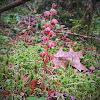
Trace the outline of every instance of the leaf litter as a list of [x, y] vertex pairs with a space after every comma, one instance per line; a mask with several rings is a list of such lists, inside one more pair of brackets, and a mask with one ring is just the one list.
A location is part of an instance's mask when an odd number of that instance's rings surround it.
[[82, 71], [88, 71], [88, 70], [85, 65], [83, 65], [80, 61], [80, 57], [83, 56], [82, 51], [83, 50], [81, 50], [77, 52], [73, 51], [70, 45], [69, 48], [69, 52], [65, 51], [63, 51], [63, 47], [60, 47], [59, 51], [55, 54], [54, 55], [54, 59], [53, 57], [52, 61], [55, 67], [56, 66], [66, 67], [67, 62], [70, 61], [72, 62], [71, 65], [81, 72]]

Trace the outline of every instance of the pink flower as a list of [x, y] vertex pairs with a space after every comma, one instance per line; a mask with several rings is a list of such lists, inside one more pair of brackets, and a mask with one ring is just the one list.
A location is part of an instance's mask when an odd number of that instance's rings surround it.
[[52, 58], [53, 60], [54, 56], [54, 55], [50, 53], [49, 55], [49, 59]]
[[50, 12], [51, 14], [49, 15], [54, 16], [52, 15], [57, 14], [57, 11], [55, 9], [51, 9]]
[[44, 24], [44, 25], [47, 27], [45, 28], [50, 27], [50, 23], [48, 22]]
[[45, 15], [47, 20], [50, 14], [50, 12], [49, 11], [45, 11], [44, 13], [44, 17]]
[[50, 32], [50, 27], [48, 27], [43, 30], [48, 32], [47, 33], [48, 35]]
[[54, 25], [58, 23], [58, 21], [56, 19], [52, 19], [53, 25], [56, 26]]
[[52, 34], [55, 35], [57, 34], [52, 31], [50, 31], [49, 36], [52, 37]]
[[52, 49], [50, 48], [55, 46], [56, 45], [52, 42], [48, 42], [48, 48]]
[[52, 5], [52, 8], [55, 8], [56, 6], [56, 4], [54, 2]]
[[40, 54], [42, 57], [43, 59], [45, 57], [46, 51], [42, 51]]
[[41, 36], [41, 41], [42, 39], [45, 44], [46, 42], [47, 36], [43, 36], [42, 38]]

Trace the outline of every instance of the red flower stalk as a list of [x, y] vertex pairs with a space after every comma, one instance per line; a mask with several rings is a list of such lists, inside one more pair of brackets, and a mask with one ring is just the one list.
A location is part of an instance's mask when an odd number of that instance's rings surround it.
[[48, 44], [48, 48], [52, 49], [50, 48], [55, 46], [56, 45], [52, 42], [49, 42]]
[[49, 34], [50, 37], [52, 37], [52, 34], [55, 35], [57, 34], [55, 33], [51, 30]]
[[57, 11], [55, 9], [51, 9], [50, 11], [50, 15], [51, 17], [55, 14], [57, 14]]
[[42, 57], [43, 59], [45, 57], [46, 51], [42, 51], [40, 54]]
[[50, 58], [52, 58], [53, 60], [54, 56], [54, 55], [50, 53], [49, 55], [48, 53], [49, 57], [49, 60], [52, 60]]
[[48, 19], [50, 14], [50, 22], [45, 23], [45, 24], [43, 25], [47, 27], [43, 30], [47, 32], [47, 36], [44, 36], [40, 39], [43, 40], [43, 45], [45, 43], [48, 45], [45, 47], [46, 51], [42, 51], [40, 54], [42, 57], [44, 59], [45, 56], [45, 60], [44, 61], [43, 59], [45, 65], [44, 66], [44, 74], [42, 83], [41, 84], [43, 89], [44, 83], [46, 72], [46, 68], [48, 60], [50, 60], [54, 57], [53, 54], [48, 54], [48, 50], [50, 47], [50, 49], [56, 45], [56, 42], [51, 42], [49, 41], [49, 37], [52, 37], [52, 35], [56, 35], [56, 33], [54, 33], [52, 29], [51, 24], [53, 22], [54, 27], [56, 23], [57, 25], [58, 21], [56, 19], [52, 19], [52, 16], [55, 14], [57, 14], [57, 12], [54, 8], [56, 7], [55, 3], [52, 4], [52, 9], [49, 10], [51, 11], [46, 11], [45, 10], [44, 15], [46, 18], [47, 19]]
[[58, 21], [56, 19], [52, 19], [53, 25], [56, 26], [54, 25], [58, 23]]
[[54, 2], [52, 5], [52, 8], [55, 8], [56, 6], [56, 4]]
[[47, 36], [43, 36], [42, 38], [41, 36], [41, 41], [42, 39], [44, 43], [46, 43], [47, 37]]
[[49, 11], [45, 11], [44, 14], [44, 15], [46, 18], [47, 20], [50, 14], [50, 12]]
[[48, 32], [47, 33], [48, 35], [50, 31], [50, 27], [48, 27], [43, 30]]
[[45, 28], [50, 27], [50, 23], [48, 22], [44, 24], [44, 25], [47, 27]]

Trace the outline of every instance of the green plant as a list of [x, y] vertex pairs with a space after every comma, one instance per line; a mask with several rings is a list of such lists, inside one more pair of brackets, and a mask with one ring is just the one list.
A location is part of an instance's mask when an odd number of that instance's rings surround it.
[[26, 88], [25, 91], [28, 97], [29, 96], [31, 95], [31, 88]]
[[35, 89], [34, 90], [34, 95], [36, 96], [40, 95], [38, 94], [41, 93], [41, 89], [37, 88]]
[[68, 19], [75, 25], [81, 22], [81, 20], [75, 19]]

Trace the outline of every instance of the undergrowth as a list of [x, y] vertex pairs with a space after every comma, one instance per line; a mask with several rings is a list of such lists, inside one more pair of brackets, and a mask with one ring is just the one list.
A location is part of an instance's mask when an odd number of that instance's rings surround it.
[[[37, 78], [38, 80], [38, 85], [40, 85], [43, 79], [44, 63], [40, 55], [39, 56], [40, 52], [45, 51], [45, 46], [40, 44], [42, 43], [41, 37], [44, 35], [38, 33], [42, 31], [38, 28], [42, 29], [41, 25], [43, 25], [42, 21], [39, 16], [38, 18], [39, 18], [37, 22], [32, 26], [36, 28], [34, 33], [36, 33], [34, 37], [32, 37], [32, 42], [34, 43], [28, 47], [24, 44], [23, 40], [18, 40], [16, 45], [11, 45], [13, 44], [8, 43], [12, 37], [5, 36], [3, 31], [0, 31], [0, 93], [4, 90], [9, 90], [10, 94], [8, 95], [0, 95], [0, 99], [3, 100], [7, 99], [8, 100], [16, 99], [17, 100], [22, 100], [24, 95], [25, 99], [27, 97], [38, 97], [38, 94], [42, 96], [43, 98], [48, 96], [49, 95], [46, 90], [50, 91], [52, 90], [63, 93], [66, 93], [73, 96], [79, 100], [98, 100], [100, 99], [99, 95], [100, 91], [100, 68], [99, 70], [100, 65], [99, 61], [100, 57], [99, 53], [97, 52], [97, 48], [91, 42], [91, 45], [89, 44], [83, 39], [76, 38], [67, 36], [68, 39], [69, 37], [72, 41], [71, 42], [66, 44], [66, 43], [63, 39], [64, 37], [59, 38], [56, 36], [52, 36], [54, 37], [50, 38], [50, 42], [54, 41], [52, 39], [56, 40], [56, 46], [48, 50], [48, 53], [54, 54], [57, 53], [61, 46], [63, 46], [63, 51], [69, 51], [69, 43], [72, 47], [73, 51], [77, 52], [78, 51], [83, 50], [83, 55], [80, 59], [82, 64], [85, 65], [89, 70], [90, 66], [94, 66], [96, 70], [92, 71], [90, 69], [90, 73], [86, 72], [77, 72], [76, 74], [74, 67], [70, 65], [73, 62], [68, 61], [66, 67], [67, 68], [62, 68], [60, 65], [58, 69], [53, 67], [53, 65], [52, 61], [47, 62], [46, 76], [44, 91], [40, 91], [42, 90], [38, 88], [35, 89], [33, 94], [31, 94], [32, 88], [29, 87], [29, 85], [32, 81], [36, 81]], [[15, 25], [16, 19], [15, 17], [14, 22], [10, 23], [10, 28], [15, 28], [11, 26]], [[10, 17], [9, 18], [8, 16], [8, 21], [12, 21], [14, 19], [9, 19]], [[15, 29], [17, 34], [20, 31]], [[9, 14], [14, 16], [13, 12], [12, 14]], [[64, 99], [69, 100], [69, 98]], [[28, 9], [26, 12], [28, 13]], [[25, 9], [21, 10], [24, 11], [24, 10]], [[60, 27], [59, 30], [61, 26], [57, 26]]]
[[[3, 89], [12, 91], [13, 90], [15, 92], [19, 91], [21, 89], [25, 88], [25, 85], [29, 84], [31, 81], [37, 78], [39, 78], [40, 82], [41, 83], [43, 75], [43, 68], [44, 64], [39, 54], [41, 51], [42, 50], [38, 48], [40, 48], [44, 49], [44, 46], [40, 45], [41, 46], [36, 45], [32, 45], [27, 48], [27, 47], [22, 44], [24, 43], [20, 40], [17, 45], [13, 45], [10, 49], [9, 56], [9, 58], [7, 58], [7, 55], [2, 55], [0, 56], [1, 58], [0, 60], [2, 64], [0, 69], [0, 79], [1, 83], [0, 84], [2, 88]], [[76, 74], [73, 70], [72, 65], [71, 67], [70, 63], [69, 61], [65, 68], [60, 67], [59, 69], [52, 69], [52, 73], [47, 74], [46, 76], [48, 79], [47, 86], [49, 90], [53, 90], [58, 91], [62, 93], [67, 93], [74, 96], [79, 100], [87, 100], [85, 99], [91, 100], [89, 99], [95, 100], [99, 100], [99, 84], [100, 76], [100, 72], [97, 67], [93, 75], [89, 76], [88, 77], [88, 73], [84, 72]], [[89, 67], [95, 63], [98, 63], [96, 62], [98, 61], [93, 58], [90, 59], [90, 57], [94, 57], [89, 53], [83, 56], [82, 61], [82, 62], [85, 66]], [[57, 46], [49, 50], [49, 52], [54, 54], [55, 53], [59, 50], [59, 46]], [[17, 98], [22, 98], [22, 96], [13, 94], [11, 94], [11, 97], [9, 94], [9, 99], [10, 97]], [[24, 82], [23, 80], [23, 76], [28, 76], [27, 82]], [[50, 62], [47, 64], [47, 68], [51, 67], [52, 66], [52, 62]], [[30, 96], [30, 87], [28, 90], [28, 88], [24, 91], [28, 91], [27, 96]], [[12, 65], [11, 70], [8, 71], [8, 70], [10, 63], [12, 63], [15, 65]], [[9, 59], [9, 64], [6, 64], [5, 60], [3, 59]], [[68, 51], [68, 48], [66, 47], [65, 46], [64, 51]], [[73, 46], [73, 48], [76, 48], [75, 51], [77, 51], [78, 50], [76, 45], [76, 47]], [[61, 86], [59, 88], [58, 82], [59, 82]], [[71, 84], [74, 83], [76, 84]]]

